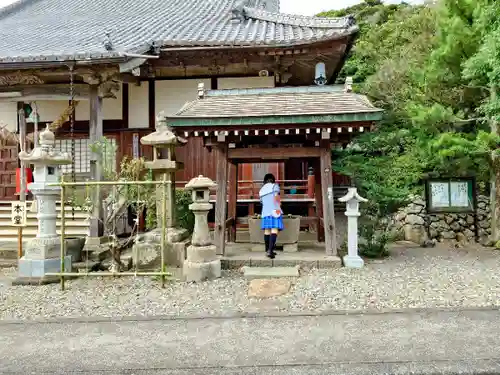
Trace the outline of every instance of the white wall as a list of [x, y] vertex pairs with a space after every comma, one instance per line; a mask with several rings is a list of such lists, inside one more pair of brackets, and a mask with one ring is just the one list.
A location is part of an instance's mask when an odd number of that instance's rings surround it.
[[229, 89], [252, 88], [266, 88], [275, 87], [275, 80], [273, 76], [269, 77], [255, 77], [221, 78], [218, 79], [218, 89]]
[[164, 111], [166, 115], [171, 115], [177, 112], [186, 102], [194, 100], [197, 98], [197, 89], [199, 83], [204, 83], [206, 89], [210, 89], [211, 85], [210, 79], [191, 79], [189, 80], [173, 80], [155, 81], [155, 109], [156, 113]]
[[149, 110], [148, 101], [149, 93], [148, 95], [149, 86], [149, 82], [142, 82], [140, 86], [136, 86], [135, 84], [129, 84], [129, 128], [149, 128]]
[[[111, 98], [107, 98], [103, 99], [103, 107], [102, 109], [103, 119], [110, 120], [117, 120], [122, 119], [122, 88], [120, 84], [120, 88], [115, 92], [116, 99]], [[89, 101], [81, 101], [75, 110], [76, 114], [76, 121], [88, 121], [90, 118], [90, 105]]]
[[[65, 100], [42, 100], [40, 101], [36, 101], [39, 118], [39, 122], [50, 122], [56, 120], [66, 109], [69, 105], [69, 101]], [[78, 106], [84, 106], [89, 101], [81, 101]]]
[[15, 102], [0, 101], [0, 126], [2, 127], [6, 125], [7, 130], [14, 132], [18, 131], [17, 130], [17, 103]]

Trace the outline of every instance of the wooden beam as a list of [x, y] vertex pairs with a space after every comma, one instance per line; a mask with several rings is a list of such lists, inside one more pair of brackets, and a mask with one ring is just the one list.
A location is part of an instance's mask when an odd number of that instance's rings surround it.
[[[319, 159], [316, 159], [313, 164], [314, 171], [315, 177], [315, 191], [316, 215], [319, 219], [323, 218], [323, 206], [321, 176], [321, 171]], [[325, 238], [324, 230], [324, 226], [322, 224], [321, 220], [318, 222], [317, 233], [317, 238], [318, 242], [324, 242]]]
[[228, 217], [235, 219], [231, 222], [231, 226], [229, 230], [229, 235], [228, 242], [236, 242], [236, 227], [237, 205], [238, 166], [236, 163], [229, 163], [229, 185], [228, 208]]
[[303, 158], [320, 157], [320, 149], [313, 147], [289, 147], [291, 148], [283, 147], [279, 147], [277, 148], [242, 148], [230, 149], [228, 152], [228, 159], [233, 160], [235, 159], [240, 160], [284, 160], [292, 158]]
[[215, 236], [214, 241], [217, 248], [217, 254], [221, 255], [225, 254], [226, 205], [227, 193], [228, 170], [227, 149], [227, 144], [222, 144], [215, 148], [217, 154], [217, 162], [216, 179], [217, 187], [215, 213]]
[[[100, 140], [103, 136], [103, 120], [102, 109], [103, 99], [99, 95], [99, 89], [97, 85], [91, 85], [89, 90], [90, 96], [90, 112], [89, 131], [90, 145]], [[90, 222], [90, 237], [101, 237], [103, 234], [103, 225], [104, 213], [102, 204], [96, 204]], [[103, 172], [101, 167], [98, 162], [99, 156], [95, 153], [91, 153], [90, 160], [90, 168], [91, 176], [94, 181], [103, 181]], [[93, 201], [101, 203], [102, 201], [102, 192], [100, 187], [96, 185]]]
[[337, 248], [334, 207], [333, 182], [331, 164], [332, 166], [330, 143], [325, 141], [321, 149], [320, 163], [321, 175], [321, 194], [323, 206], [323, 212], [325, 236], [325, 247], [326, 255], [332, 256], [337, 254]]
[[[34, 85], [30, 86], [26, 85], [7, 87], [1, 87], [0, 92], [3, 94], [2, 101], [22, 101], [26, 98], [32, 101], [37, 100], [51, 100], [51, 98], [57, 100], [70, 100], [70, 89], [68, 84], [45, 84], [43, 85]], [[76, 100], [88, 100], [89, 96], [89, 87], [85, 84], [74, 84], [74, 94]], [[12, 98], [8, 98], [9, 92], [13, 95], [20, 93], [22, 96], [13, 96]]]
[[134, 84], [139, 86], [141, 83], [141, 78], [133, 75], [129, 73], [123, 73], [118, 76], [118, 80], [119, 80], [124, 83]]
[[148, 82], [149, 86], [148, 87], [148, 110], [149, 128], [151, 129], [155, 129], [156, 118], [155, 103], [155, 80], [153, 79], [149, 79]]
[[127, 83], [123, 83], [122, 86], [122, 99], [121, 97], [122, 103], [122, 119], [124, 124], [124, 128], [129, 128], [129, 84]]

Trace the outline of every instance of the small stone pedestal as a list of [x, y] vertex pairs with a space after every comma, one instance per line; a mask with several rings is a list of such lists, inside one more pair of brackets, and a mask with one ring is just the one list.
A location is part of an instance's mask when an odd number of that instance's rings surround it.
[[200, 176], [194, 178], [185, 185], [186, 189], [192, 190], [192, 196], [193, 202], [189, 207], [193, 212], [195, 216], [195, 221], [193, 234], [191, 244], [187, 249], [187, 258], [184, 262], [183, 269], [183, 274], [186, 280], [197, 282], [221, 277], [221, 262], [217, 255], [217, 250], [216, 246], [212, 244], [209, 233], [208, 221], [207, 217], [212, 205], [209, 201], [210, 193], [209, 189], [215, 186], [214, 182], [208, 178]]
[[360, 216], [359, 207], [359, 202], [366, 202], [367, 200], [359, 195], [355, 187], [348, 188], [348, 193], [343, 197], [339, 198], [339, 202], [346, 202], [346, 210], [345, 214], [348, 219], [348, 255], [344, 256], [343, 259], [344, 265], [349, 268], [361, 268], [364, 266], [364, 262], [358, 253], [358, 217]]
[[[36, 238], [28, 242], [24, 255], [19, 261], [19, 275], [13, 284], [42, 284], [59, 281], [58, 277], [49, 277], [44, 275], [48, 273], [60, 272], [61, 264], [61, 256], [60, 238], [56, 232], [56, 221], [57, 217], [56, 202], [60, 197], [60, 187], [48, 185], [59, 182], [59, 165], [71, 164], [71, 157], [66, 153], [60, 153], [54, 149], [55, 135], [47, 129], [40, 133], [40, 143], [29, 154], [23, 151], [19, 153], [19, 158], [27, 164], [34, 164], [34, 182], [28, 185], [28, 189], [34, 194], [37, 204], [38, 212], [37, 216], [38, 225]], [[70, 272], [72, 265], [71, 256], [64, 256], [65, 272]]]

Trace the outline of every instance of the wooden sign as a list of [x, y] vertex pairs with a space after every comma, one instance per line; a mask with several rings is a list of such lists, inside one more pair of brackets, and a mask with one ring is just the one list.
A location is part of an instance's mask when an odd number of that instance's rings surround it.
[[138, 133], [134, 133], [133, 136], [133, 157], [134, 159], [138, 159], [140, 157], [139, 140], [139, 135]]
[[26, 202], [23, 202], [17, 201], [15, 202], [11, 202], [11, 225], [17, 227], [22, 227], [26, 226], [27, 222]]
[[475, 209], [475, 182], [473, 178], [465, 178], [461, 179], [448, 179], [430, 180], [427, 182], [426, 189], [427, 210], [429, 213], [446, 212], [473, 212]]

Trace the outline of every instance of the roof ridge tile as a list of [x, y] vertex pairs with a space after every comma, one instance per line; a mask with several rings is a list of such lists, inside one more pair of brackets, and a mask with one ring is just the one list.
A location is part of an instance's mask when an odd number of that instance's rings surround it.
[[350, 15], [343, 17], [333, 18], [319, 17], [315, 17], [282, 13], [271, 12], [264, 9], [253, 8], [251, 7], [244, 7], [243, 10], [246, 17], [253, 18], [265, 21], [277, 23], [286, 24], [297, 26], [317, 28], [339, 28], [346, 29], [355, 25], [355, 21], [354, 16]]

